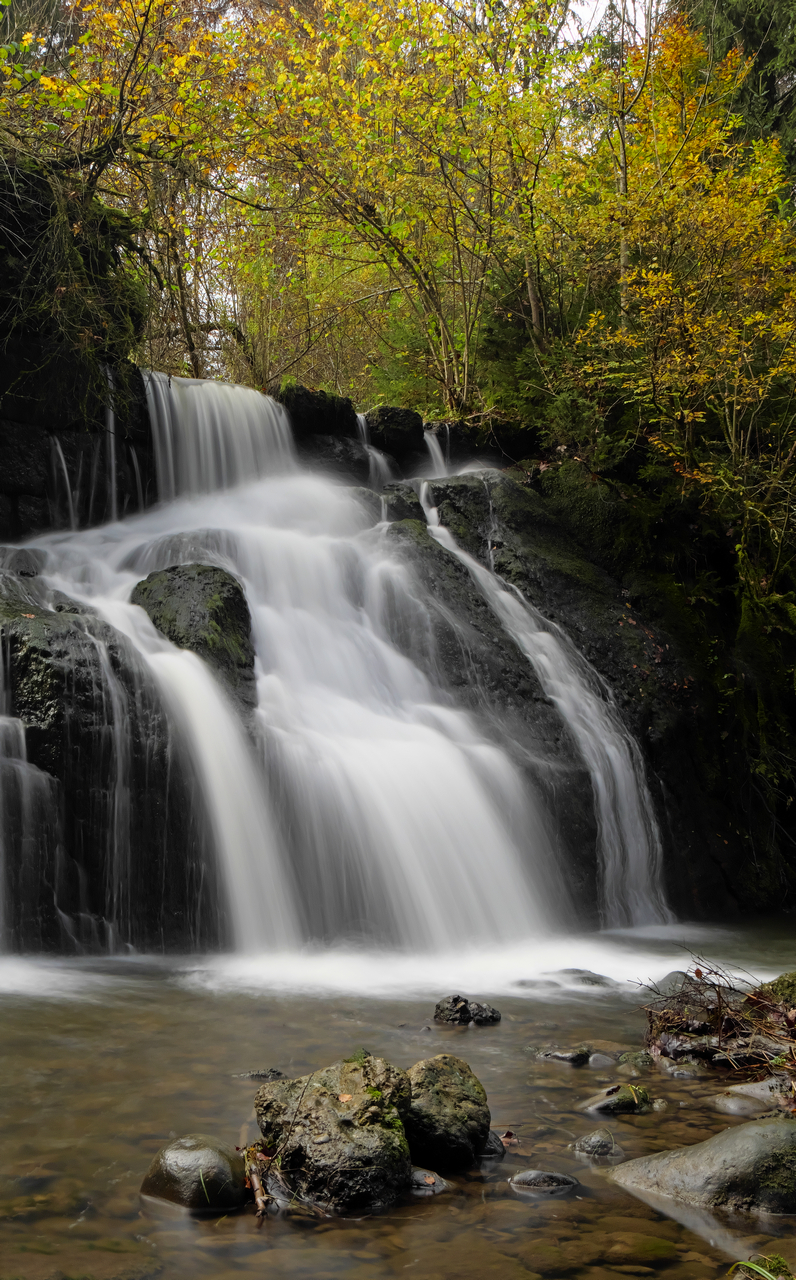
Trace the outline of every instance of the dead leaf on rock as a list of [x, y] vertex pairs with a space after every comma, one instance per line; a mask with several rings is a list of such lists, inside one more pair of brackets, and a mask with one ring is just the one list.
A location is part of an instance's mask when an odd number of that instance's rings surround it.
[[338, 1100], [342, 1103], [346, 1103], [352, 1100], [353, 1095], [349, 1094], [342, 1094], [338, 1096]]

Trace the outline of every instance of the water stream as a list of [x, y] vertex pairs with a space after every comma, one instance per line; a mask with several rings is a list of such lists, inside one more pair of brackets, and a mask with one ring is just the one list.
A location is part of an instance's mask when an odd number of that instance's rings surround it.
[[[140, 661], [135, 684], [123, 689], [98, 623], [82, 640], [100, 651], [101, 705], [112, 759], [102, 786], [102, 831], [115, 918], [92, 924], [110, 956], [66, 961], [0, 955], [0, 1068], [9, 1084], [0, 1101], [0, 1277], [45, 1280], [65, 1274], [107, 1280], [249, 1277], [380, 1280], [411, 1274], [430, 1280], [565, 1276], [586, 1280], [663, 1272], [674, 1280], [723, 1274], [724, 1260], [764, 1248], [770, 1226], [671, 1221], [576, 1162], [567, 1144], [596, 1124], [579, 1106], [608, 1076], [533, 1059], [529, 1044], [593, 1042], [611, 1052], [640, 1046], [644, 1023], [639, 986], [703, 954], [766, 978], [792, 966], [792, 931], [691, 928], [673, 923], [660, 888], [660, 844], [640, 756], [600, 680], [563, 634], [455, 542], [424, 495], [431, 533], [469, 574], [556, 704], [592, 778], [599, 831], [605, 919], [634, 927], [578, 936], [566, 911], [549, 834], [551, 818], [513, 756], [436, 678], [427, 598], [366, 505], [345, 486], [301, 470], [283, 410], [250, 390], [152, 375], [148, 384], [162, 505], [99, 528], [66, 531], [34, 540], [46, 563], [35, 585], [37, 606], [63, 590], [120, 631]], [[324, 1221], [288, 1214], [258, 1230], [251, 1213], [212, 1221], [142, 1218], [137, 1190], [149, 1160], [170, 1134], [205, 1131], [233, 1144], [252, 1138], [252, 1083], [237, 1073], [274, 1066], [296, 1076], [363, 1044], [403, 1066], [440, 1051], [464, 1055], [487, 1086], [495, 1126], [519, 1131], [522, 1146], [503, 1167], [456, 1177], [450, 1194], [363, 1221]], [[231, 946], [225, 953], [166, 960], [130, 954], [124, 933], [138, 848], [133, 837], [131, 704], [156, 693], [196, 784], [195, 804], [218, 863]], [[156, 569], [199, 560], [234, 572], [249, 600], [256, 657], [257, 710], [247, 725], [207, 665], [169, 643], [129, 598], [136, 583]], [[9, 891], [0, 903], [0, 948], [12, 905], [28, 901], [21, 879], [37, 880], [41, 849], [62, 847], [54, 782], [27, 762], [22, 722], [14, 718], [0, 669], [0, 871]], [[738, 1121], [710, 1109], [711, 1083], [654, 1072], [643, 1080], [668, 1109], [615, 1122], [618, 1139], [630, 1156], [697, 1140]], [[583, 1192], [564, 1202], [520, 1203], [506, 1183], [508, 1169], [532, 1165], [575, 1173]], [[433, 1001], [455, 989], [498, 1002], [504, 1015], [498, 1028], [443, 1028], [432, 1023]], [[448, 470], [436, 438], [428, 448], [433, 471]], [[412, 658], [396, 633], [412, 636]], [[796, 1240], [780, 1246], [796, 1262]]]
[[[397, 558], [359, 499], [342, 485], [304, 472], [296, 461], [287, 414], [275, 402], [245, 388], [151, 374], [146, 381], [162, 504], [125, 521], [38, 538], [47, 561], [40, 582], [89, 606], [134, 645], [165, 707], [171, 733], [194, 772], [225, 891], [230, 940], [238, 952], [286, 951], [307, 943], [372, 944], [408, 952], [515, 943], [559, 931], [568, 920], [565, 899], [549, 836], [551, 817], [512, 759], [427, 671], [435, 669], [428, 605], [408, 565]], [[670, 920], [660, 885], [660, 843], [639, 753], [588, 665], [561, 634], [457, 546], [426, 502], [433, 535], [467, 566], [497, 617], [528, 658], [568, 726], [592, 776], [599, 822], [603, 919], [609, 925], [637, 925]], [[249, 603], [255, 648], [258, 707], [249, 732], [206, 664], [163, 638], [129, 597], [135, 584], [151, 571], [198, 560], [228, 568], [242, 583]], [[125, 904], [135, 852], [130, 838], [129, 717], [101, 637], [88, 637], [98, 648], [113, 754], [108, 842], [111, 883], [109, 945], [125, 947]], [[426, 646], [424, 670], [397, 644], [396, 633], [412, 633], [415, 652]], [[444, 464], [436, 439], [428, 442], [434, 466]]]

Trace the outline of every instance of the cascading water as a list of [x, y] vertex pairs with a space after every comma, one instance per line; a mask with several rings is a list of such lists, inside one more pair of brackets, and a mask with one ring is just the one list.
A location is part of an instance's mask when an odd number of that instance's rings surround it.
[[[286, 416], [275, 402], [243, 388], [149, 374], [147, 384], [162, 505], [119, 524], [39, 538], [37, 545], [46, 555], [44, 583], [91, 608], [126, 638], [160, 696], [171, 733], [199, 786], [205, 822], [219, 865], [233, 943], [240, 952], [289, 951], [308, 941], [364, 940], [395, 948], [429, 951], [516, 941], [549, 933], [567, 916], [566, 897], [549, 840], [549, 818], [521, 769], [436, 682], [428, 605], [411, 572], [350, 490], [299, 469]], [[500, 619], [550, 689], [592, 772], [600, 815], [606, 908], [614, 922], [667, 919], [657, 885], [656, 849], [649, 831], [632, 859], [630, 845], [652, 818], [640, 769], [599, 771], [588, 752], [602, 734], [603, 755], [614, 749], [605, 737], [610, 715], [582, 709], [601, 702], [588, 668], [549, 627], [531, 625], [532, 613], [474, 560], [468, 567]], [[250, 606], [259, 705], [248, 729], [208, 667], [197, 656], [170, 645], [129, 597], [136, 582], [153, 570], [196, 561], [219, 565], [239, 578]], [[123, 788], [113, 804], [115, 868], [121, 902], [140, 853], [131, 842]], [[425, 645], [423, 668], [396, 641], [396, 631], [412, 636], [414, 653]], [[124, 741], [119, 740], [116, 777], [124, 774]], [[583, 704], [577, 728], [570, 704]], [[625, 734], [621, 749], [635, 761]], [[121, 704], [110, 719], [120, 724]]]
[[380, 489], [394, 478], [392, 467], [385, 454], [371, 445], [369, 428], [365, 414], [356, 414], [359, 438], [367, 450], [369, 462], [369, 471], [368, 484], [375, 489]]
[[429, 453], [431, 462], [431, 470], [430, 474], [434, 477], [440, 477], [447, 476], [448, 472], [448, 467], [439, 442], [435, 434], [430, 431], [424, 431], [424, 437], [425, 443]]
[[602, 919], [610, 927], [671, 922], [674, 918], [667, 905], [662, 886], [662, 845], [638, 746], [623, 725], [606, 690], [590, 666], [564, 634], [523, 597], [507, 588], [497, 576], [459, 547], [450, 531], [440, 524], [437, 511], [429, 501], [427, 482], [419, 491], [431, 534], [465, 565], [498, 618], [534, 668], [543, 689], [562, 715], [587, 765], [591, 777], [598, 820]]

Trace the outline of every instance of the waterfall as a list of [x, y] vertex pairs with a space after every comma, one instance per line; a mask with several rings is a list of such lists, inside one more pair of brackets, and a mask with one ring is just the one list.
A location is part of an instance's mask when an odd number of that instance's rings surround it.
[[369, 461], [369, 473], [368, 482], [370, 487], [376, 490], [380, 490], [394, 478], [393, 469], [386, 455], [371, 445], [366, 415], [360, 413], [356, 414], [359, 438], [366, 448]]
[[619, 718], [608, 691], [603, 687], [590, 665], [558, 627], [551, 623], [518, 592], [512, 592], [496, 575], [459, 547], [450, 531], [440, 524], [437, 511], [430, 502], [425, 481], [419, 491], [431, 534], [466, 567], [498, 618], [530, 662], [544, 691], [558, 709], [582, 755], [591, 776], [598, 822], [602, 920], [609, 927], [669, 922], [675, 919], [667, 906], [662, 886], [662, 844], [639, 748]]
[[431, 476], [436, 477], [443, 477], [448, 475], [448, 466], [437, 438], [434, 432], [428, 431], [424, 431], [424, 438], [431, 460]]
[[287, 414], [276, 401], [243, 387], [204, 380], [173, 377], [150, 371], [145, 374], [146, 395], [154, 438], [159, 496], [167, 501], [179, 496], [209, 493], [289, 470], [295, 465], [293, 443]]
[[[274, 401], [246, 388], [149, 373], [146, 380], [161, 504], [109, 526], [49, 535], [36, 540], [46, 559], [42, 591], [62, 591], [115, 628], [135, 656], [144, 689], [122, 688], [113, 667], [102, 661], [105, 736], [114, 759], [103, 817], [112, 885], [108, 900], [120, 919], [103, 922], [112, 945], [121, 945], [143, 854], [130, 795], [133, 725], [145, 724], [137, 706], [156, 694], [175, 751], [195, 782], [191, 815], [214, 849], [222, 914], [239, 953], [291, 952], [308, 943], [362, 942], [421, 954], [539, 939], [562, 927], [571, 912], [550, 835], [551, 818], [533, 784], [533, 770], [456, 700], [436, 675], [432, 600], [353, 490], [299, 468], [286, 413]], [[600, 822], [606, 919], [616, 924], [669, 918], [657, 885], [659, 848], [638, 754], [583, 658], [489, 571], [464, 555], [443, 528], [431, 527], [435, 537], [464, 563], [560, 710], [592, 774]], [[208, 665], [162, 637], [130, 598], [136, 583], [153, 570], [198, 561], [227, 569], [242, 583], [251, 613], [258, 707], [247, 725]], [[432, 461], [445, 463], [435, 438]]]

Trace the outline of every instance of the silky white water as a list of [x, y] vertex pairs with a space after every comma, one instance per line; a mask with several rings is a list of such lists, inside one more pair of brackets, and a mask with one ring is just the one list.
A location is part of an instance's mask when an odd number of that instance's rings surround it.
[[662, 885], [662, 846], [639, 748], [620, 720], [610, 697], [589, 665], [563, 633], [524, 598], [508, 589], [492, 572], [459, 547], [450, 531], [440, 524], [437, 510], [430, 503], [427, 484], [421, 486], [420, 497], [432, 536], [465, 565], [502, 624], [531, 663], [547, 696], [557, 706], [587, 765], [592, 782], [599, 833], [599, 864], [603, 922], [611, 928], [671, 922], [674, 918], [667, 905]]
[[[243, 388], [149, 375], [148, 391], [163, 504], [131, 519], [89, 530], [53, 534], [36, 540], [47, 556], [43, 582], [88, 605], [129, 638], [145, 662], [200, 786], [207, 824], [220, 868], [236, 952], [288, 956], [307, 944], [373, 947], [422, 955], [533, 945], [572, 924], [572, 914], [548, 836], [556, 815], [546, 814], [529, 778], [434, 679], [429, 609], [420, 587], [357, 498], [342, 485], [302, 471], [295, 458], [287, 417], [276, 403]], [[583, 712], [583, 677], [561, 637], [549, 630], [520, 638], [516, 615], [524, 609], [475, 561], [470, 567], [494, 611], [538, 670], [543, 649], [557, 687], [554, 697], [592, 773], [600, 818], [604, 896], [609, 920], [632, 925], [669, 918], [660, 890], [652, 812], [641, 770], [624, 770], [622, 785], [600, 791], [601, 774], [590, 755], [606, 723]], [[258, 706], [248, 730], [210, 669], [194, 654], [174, 648], [129, 599], [135, 584], [153, 570], [196, 561], [227, 567], [242, 582], [251, 613]], [[394, 643], [395, 619], [427, 660], [423, 669]], [[124, 795], [117, 797], [118, 821], [124, 822]]]

